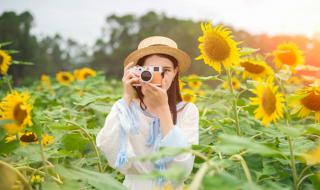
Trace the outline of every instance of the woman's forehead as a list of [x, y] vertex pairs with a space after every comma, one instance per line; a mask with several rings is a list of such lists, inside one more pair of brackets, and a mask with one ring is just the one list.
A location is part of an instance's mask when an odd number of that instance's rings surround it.
[[164, 67], [173, 68], [173, 63], [168, 59], [164, 57], [162, 57], [155, 55], [151, 55], [153, 56], [148, 57], [145, 61], [144, 65], [147, 66], [160, 66]]

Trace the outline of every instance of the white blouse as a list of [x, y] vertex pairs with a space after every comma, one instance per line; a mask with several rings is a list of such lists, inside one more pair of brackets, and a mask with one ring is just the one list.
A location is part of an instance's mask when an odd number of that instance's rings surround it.
[[[156, 188], [171, 180], [162, 178], [157, 180], [143, 179], [139, 178], [139, 174], [147, 174], [154, 170], [162, 171], [174, 165], [180, 166], [185, 169], [185, 176], [184, 181], [191, 173], [193, 168], [194, 156], [190, 153], [185, 153], [178, 155], [173, 158], [165, 158], [155, 162], [147, 161], [142, 162], [137, 158], [149, 155], [154, 152], [159, 150], [160, 147], [188, 147], [199, 142], [199, 113], [198, 109], [194, 103], [180, 102], [177, 105], [177, 123], [164, 137], [161, 133], [160, 126], [160, 119], [151, 113], [141, 109], [139, 104], [132, 100], [129, 106], [122, 97], [113, 104], [112, 108], [105, 121], [104, 126], [97, 135], [96, 140], [97, 147], [103, 152], [107, 159], [109, 164], [112, 168], [116, 169], [125, 175], [125, 179], [123, 184], [131, 190], [151, 190]], [[174, 184], [176, 189], [182, 189], [182, 184]]]

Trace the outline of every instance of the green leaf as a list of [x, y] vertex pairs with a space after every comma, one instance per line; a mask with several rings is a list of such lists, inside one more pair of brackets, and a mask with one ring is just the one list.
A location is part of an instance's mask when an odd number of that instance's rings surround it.
[[259, 48], [257, 49], [246, 47], [242, 48], [240, 50], [240, 56], [244, 56], [252, 54], [259, 51], [260, 49]]
[[12, 64], [21, 65], [33, 65], [35, 64], [31, 62], [21, 61], [14, 60], [13, 62], [12, 60]]
[[75, 180], [80, 180], [91, 185], [96, 188], [101, 190], [105, 189], [122, 190], [126, 190], [127, 188], [107, 174], [104, 174], [89, 170], [70, 166], [71, 167], [59, 165], [56, 168], [57, 172], [64, 177], [67, 178]]
[[255, 153], [263, 155], [271, 155], [278, 154], [279, 152], [264, 145], [258, 142], [252, 140], [248, 138], [236, 136], [234, 135], [221, 134], [220, 136], [219, 134], [219, 140], [220, 138], [221, 142], [217, 147], [221, 152], [230, 153], [236, 153], [243, 149], [244, 149], [251, 153]]

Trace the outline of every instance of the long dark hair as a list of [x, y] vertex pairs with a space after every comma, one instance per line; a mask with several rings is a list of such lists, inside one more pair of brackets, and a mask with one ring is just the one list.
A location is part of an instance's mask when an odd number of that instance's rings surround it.
[[[167, 91], [168, 101], [169, 106], [172, 117], [173, 123], [176, 124], [177, 120], [177, 113], [176, 104], [182, 101], [182, 99], [179, 86], [179, 71], [178, 71], [173, 80], [171, 84], [171, 85]], [[170, 56], [171, 55], [156, 53], [158, 54], [151, 54], [143, 57], [138, 60], [137, 65], [142, 66], [144, 65], [146, 59], [151, 56], [153, 55], [157, 55], [157, 56], [166, 58], [170, 60], [173, 64], [174, 68], [177, 68], [178, 66], [178, 62], [174, 57]], [[144, 104], [143, 99], [144, 96], [141, 90], [141, 88], [140, 86], [136, 86], [135, 89], [140, 100], [140, 105], [141, 109], [146, 110], [147, 108], [148, 107]]]

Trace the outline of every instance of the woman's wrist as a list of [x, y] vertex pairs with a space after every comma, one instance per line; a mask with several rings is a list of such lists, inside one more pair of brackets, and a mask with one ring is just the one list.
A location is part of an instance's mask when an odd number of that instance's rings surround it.
[[160, 119], [160, 126], [163, 136], [164, 136], [170, 131], [173, 126], [173, 121], [172, 119], [169, 105], [165, 105], [167, 106], [159, 107], [159, 115], [158, 115]]

